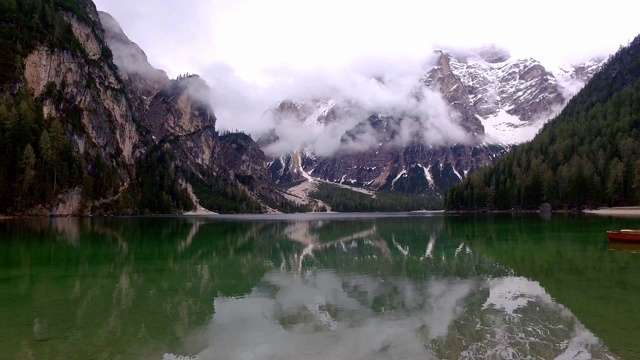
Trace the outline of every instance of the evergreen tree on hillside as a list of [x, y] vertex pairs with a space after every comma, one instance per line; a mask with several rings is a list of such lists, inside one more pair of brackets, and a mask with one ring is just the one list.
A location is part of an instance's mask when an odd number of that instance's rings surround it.
[[[99, 26], [86, 14], [87, 7], [94, 5], [88, 0], [0, 0], [0, 159], [0, 213], [21, 213], [35, 206], [52, 204], [62, 192], [85, 183], [90, 183], [86, 171], [87, 167], [74, 148], [68, 135], [77, 112], [72, 110], [55, 118], [44, 118], [41, 98], [34, 99], [24, 85], [24, 59], [39, 46], [66, 50], [83, 55], [84, 50], [74, 35], [70, 25], [65, 19], [63, 13], [71, 14], [92, 27]], [[55, 83], [49, 83], [44, 94], [58, 104], [60, 99]], [[111, 53], [103, 43], [104, 59], [111, 60]]]
[[636, 205], [640, 200], [640, 75], [640, 35], [627, 48], [622, 48], [606, 62], [602, 69], [568, 104], [561, 114], [547, 124], [532, 141], [516, 147], [492, 167], [485, 168], [451, 189], [446, 196], [446, 208], [451, 209], [478, 210], [486, 207], [498, 210], [515, 208], [534, 209], [546, 202], [557, 208]]

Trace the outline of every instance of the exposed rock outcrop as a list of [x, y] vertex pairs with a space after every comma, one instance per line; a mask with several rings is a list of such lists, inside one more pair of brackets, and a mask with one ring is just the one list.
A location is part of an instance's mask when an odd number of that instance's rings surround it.
[[[507, 51], [496, 47], [487, 47], [481, 49], [455, 53], [438, 50], [438, 64], [426, 74], [422, 80], [425, 85], [441, 92], [448, 102], [467, 119], [472, 118], [477, 120], [473, 123], [482, 125], [485, 133], [489, 135], [488, 142], [501, 142], [514, 143], [530, 140], [541, 125], [532, 123], [546, 121], [556, 114], [566, 103], [591, 77], [602, 66], [602, 59], [589, 61], [583, 64], [564, 66], [548, 70], [536, 59], [516, 59], [511, 57]], [[537, 127], [521, 135], [510, 136], [509, 129], [533, 126]]]
[[257, 143], [252, 140], [250, 136], [242, 133], [231, 133], [224, 134], [219, 137], [220, 146], [218, 159], [224, 166], [230, 178], [235, 179], [253, 193], [258, 195], [258, 199], [265, 199], [271, 203], [281, 203], [286, 201], [282, 194], [273, 187], [271, 177], [267, 169], [268, 159]]
[[[117, 164], [120, 175], [125, 181], [129, 177], [128, 173], [135, 157], [141, 155], [140, 141], [132, 110], [128, 103], [128, 96], [124, 85], [114, 69], [107, 61], [95, 61], [80, 54], [67, 50], [40, 47], [26, 57], [24, 74], [25, 84], [34, 97], [41, 99], [45, 117], [62, 117], [71, 121], [66, 131], [75, 139], [79, 153], [103, 157], [108, 163]], [[86, 27], [79, 24], [73, 27], [82, 37], [81, 44], [89, 56], [95, 55], [97, 40]], [[76, 17], [68, 16], [77, 22]]]

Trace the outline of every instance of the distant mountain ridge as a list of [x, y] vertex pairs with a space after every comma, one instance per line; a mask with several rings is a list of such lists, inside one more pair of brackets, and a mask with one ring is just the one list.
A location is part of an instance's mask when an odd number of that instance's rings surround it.
[[[360, 119], [352, 127], [331, 135], [339, 139], [338, 151], [331, 154], [323, 154], [315, 149], [313, 144], [306, 144], [282, 156], [275, 156], [269, 166], [274, 181], [285, 184], [316, 178], [325, 181], [370, 189], [425, 195], [438, 199], [451, 186], [461, 181], [470, 173], [492, 163], [509, 149], [511, 145], [528, 140], [541, 128], [545, 121], [562, 109], [568, 99], [577, 91], [600, 69], [603, 61], [595, 60], [573, 66], [564, 66], [550, 71], [533, 59], [513, 59], [506, 50], [490, 47], [472, 51], [455, 53], [438, 50], [436, 64], [415, 82], [416, 89], [413, 101], [423, 102], [420, 88], [440, 93], [449, 109], [450, 121], [456, 124], [465, 137], [459, 141], [441, 141], [425, 138], [424, 134], [439, 123], [432, 115], [416, 111], [367, 109], [356, 101], [340, 98], [305, 100], [283, 100], [271, 112], [277, 124], [285, 119], [306, 124], [305, 130], [321, 133], [335, 124], [356, 118]], [[288, 144], [279, 144], [278, 126], [257, 141], [267, 153], [276, 153]]]

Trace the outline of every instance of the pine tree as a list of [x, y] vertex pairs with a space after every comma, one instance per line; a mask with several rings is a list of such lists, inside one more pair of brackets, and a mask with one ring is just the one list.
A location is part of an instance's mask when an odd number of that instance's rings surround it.
[[624, 199], [624, 165], [616, 157], [611, 163], [609, 169], [609, 176], [606, 185], [606, 193], [608, 198], [611, 205], [617, 205], [621, 203]]
[[46, 163], [51, 163], [53, 156], [53, 150], [51, 142], [48, 131], [45, 129], [42, 133], [40, 137], [39, 143], [39, 147], [42, 159], [42, 163], [43, 171]]
[[59, 166], [60, 156], [63, 149], [66, 141], [66, 137], [62, 125], [57, 119], [52, 122], [51, 127], [51, 146], [52, 150], [51, 155], [51, 162], [53, 166], [54, 171], [53, 188], [53, 193], [55, 196], [57, 184], [57, 173]]
[[32, 146], [28, 144], [25, 148], [23, 152], [21, 157], [20, 166], [23, 172], [22, 180], [22, 190], [25, 194], [29, 189], [30, 185], [32, 184], [36, 174], [35, 169], [36, 156]]

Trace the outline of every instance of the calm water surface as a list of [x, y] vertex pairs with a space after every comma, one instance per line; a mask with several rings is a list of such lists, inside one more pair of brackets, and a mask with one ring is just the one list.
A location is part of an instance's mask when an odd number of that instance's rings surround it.
[[235, 217], [0, 220], [0, 359], [466, 359], [489, 358], [536, 359], [640, 359], [640, 248], [609, 248], [605, 233], [608, 228], [640, 228], [640, 220], [558, 215], [546, 220], [536, 216], [438, 216], [389, 214], [370, 217], [347, 215], [312, 215]]

